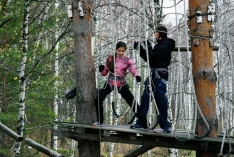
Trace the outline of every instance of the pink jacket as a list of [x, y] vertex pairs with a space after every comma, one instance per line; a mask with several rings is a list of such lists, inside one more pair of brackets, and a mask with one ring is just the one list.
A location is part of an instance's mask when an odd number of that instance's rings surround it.
[[[127, 70], [129, 70], [133, 76], [134, 77], [136, 77], [138, 74], [135, 66], [132, 60], [128, 57], [124, 55], [122, 58], [121, 56], [121, 58], [116, 55], [115, 60], [116, 79], [116, 83], [117, 87], [118, 87], [122, 86], [126, 84], [126, 82], [125, 78], [127, 74]], [[114, 86], [115, 78], [114, 73], [111, 72], [107, 66], [107, 62], [111, 62], [113, 55], [109, 55], [111, 56], [108, 56], [106, 64], [104, 70], [100, 73], [104, 76], [106, 76], [108, 73], [109, 75], [107, 79], [107, 80], [110, 85]]]

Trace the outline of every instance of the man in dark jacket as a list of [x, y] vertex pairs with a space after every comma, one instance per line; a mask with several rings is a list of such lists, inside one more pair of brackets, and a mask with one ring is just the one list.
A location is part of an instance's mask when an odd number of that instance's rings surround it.
[[[175, 47], [175, 42], [173, 39], [167, 38], [167, 28], [164, 26], [158, 26], [156, 29], [155, 33], [155, 37], [157, 41], [157, 44], [156, 44], [153, 49], [149, 41], [143, 43], [148, 45], [140, 45], [140, 55], [142, 59], [146, 62], [148, 57], [149, 58], [149, 64], [151, 71], [151, 87], [149, 87], [149, 78], [146, 79], [144, 83], [145, 87], [141, 98], [141, 102], [140, 106], [145, 115], [147, 115], [148, 109], [149, 111], [150, 97], [150, 90], [151, 88], [153, 93], [160, 115], [159, 124], [161, 128], [162, 128], [164, 132], [169, 133], [171, 132], [170, 128], [171, 126], [168, 120], [168, 100], [166, 96], [165, 95], [167, 91], [168, 69], [169, 64], [170, 66], [171, 54], [171, 53]], [[142, 128], [138, 123], [138, 121], [136, 121], [136, 123], [130, 126], [133, 129]], [[134, 43], [134, 48], [137, 49], [138, 45], [138, 41]], [[148, 48], [148, 56], [147, 58], [147, 52], [145, 48]]]

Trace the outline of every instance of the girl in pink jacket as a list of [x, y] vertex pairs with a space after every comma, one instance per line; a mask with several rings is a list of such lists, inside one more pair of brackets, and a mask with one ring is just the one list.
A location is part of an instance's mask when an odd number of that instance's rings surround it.
[[[122, 50], [120, 49], [116, 50], [118, 51], [115, 56], [115, 74], [114, 71], [114, 61], [113, 63], [114, 58], [113, 55], [108, 56], [105, 66], [101, 65], [100, 66], [100, 71], [103, 76], [109, 75], [108, 76], [107, 82], [111, 87], [115, 86], [115, 82], [116, 82], [116, 86], [119, 87], [123, 86], [126, 84], [126, 80], [125, 78], [127, 74], [127, 70], [129, 70], [131, 73], [133, 77], [135, 77], [138, 82], [140, 82], [140, 76], [137, 75], [137, 71], [133, 62], [132, 59], [131, 59], [125, 55], [124, 54], [126, 50], [122, 47], [123, 48]], [[116, 74], [116, 78], [115, 76]]]
[[[97, 95], [95, 99], [95, 104], [97, 116], [97, 121], [91, 125], [96, 126], [102, 126], [104, 121], [103, 114], [103, 102], [108, 94], [109, 94], [113, 91], [115, 84], [118, 90], [118, 91], [128, 104], [130, 106], [132, 106], [134, 99], [134, 98], [127, 85], [126, 80], [125, 78], [127, 74], [128, 69], [131, 73], [133, 77], [135, 77], [137, 82], [141, 82], [141, 78], [138, 74], [132, 59], [131, 59], [125, 55], [127, 47], [126, 48], [126, 43], [119, 41], [116, 45], [116, 50], [115, 57], [112, 55], [108, 56], [105, 65], [100, 65], [99, 68], [99, 72], [104, 76], [108, 75], [107, 80], [107, 81], [101, 89], [99, 89]], [[137, 107], [137, 113], [135, 113], [136, 117], [137, 117], [141, 124], [146, 130], [147, 126], [147, 121], [146, 116], [143, 116], [143, 115], [138, 104], [137, 105], [133, 105]], [[134, 107], [133, 106], [133, 111], [135, 111]]]

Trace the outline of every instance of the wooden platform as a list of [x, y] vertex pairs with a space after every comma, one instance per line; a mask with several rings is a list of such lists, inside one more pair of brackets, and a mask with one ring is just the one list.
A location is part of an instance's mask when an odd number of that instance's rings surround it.
[[[207, 138], [207, 137], [199, 139], [200, 138], [195, 138], [191, 131], [188, 133], [187, 131], [181, 130], [172, 131], [171, 133], [164, 133], [162, 129], [156, 129], [156, 132], [150, 131], [146, 131], [134, 129], [130, 129], [129, 125], [103, 125], [103, 127], [96, 127], [89, 125], [84, 125], [75, 123], [63, 122], [56, 122], [58, 125], [58, 129], [54, 130], [54, 135], [61, 137], [70, 138], [78, 141], [81, 140], [85, 140], [105, 142], [109, 142], [130, 144], [151, 146], [158, 147], [176, 148], [180, 149], [197, 150], [203, 150], [208, 151], [215, 152], [219, 153], [221, 148], [222, 138], [221, 134], [218, 138]], [[229, 152], [229, 143], [226, 137], [223, 149], [223, 153]], [[232, 137], [230, 141], [232, 148], [234, 148], [234, 138]], [[234, 152], [231, 153], [234, 154]]]

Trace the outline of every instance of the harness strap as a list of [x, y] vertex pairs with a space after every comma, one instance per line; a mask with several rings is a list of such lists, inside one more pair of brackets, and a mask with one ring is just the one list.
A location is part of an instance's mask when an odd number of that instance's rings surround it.
[[114, 73], [109, 70], [109, 73], [117, 77], [121, 77], [120, 76]]
[[153, 68], [155, 69], [150, 69], [155, 72], [155, 78], [153, 79], [157, 79], [156, 78], [161, 80], [164, 84], [167, 84], [168, 81], [160, 76], [158, 72], [159, 71], [167, 71], [167, 68]]
[[[110, 83], [106, 82], [104, 86], [101, 88], [106, 88], [107, 84], [111, 89], [112, 92], [114, 89], [114, 85], [113, 87]], [[121, 91], [123, 86], [128, 86], [126, 82], [125, 84], [117, 88], [117, 89], [120, 94], [120, 90]]]

